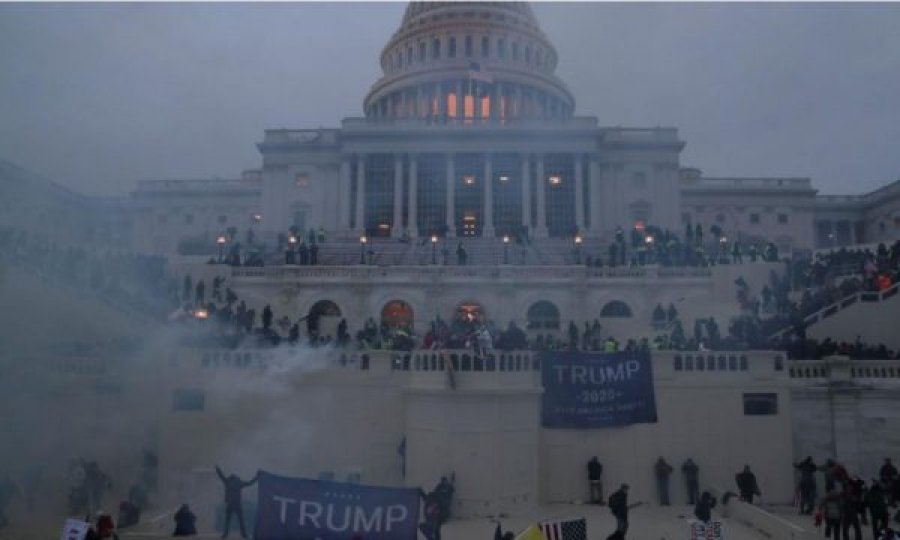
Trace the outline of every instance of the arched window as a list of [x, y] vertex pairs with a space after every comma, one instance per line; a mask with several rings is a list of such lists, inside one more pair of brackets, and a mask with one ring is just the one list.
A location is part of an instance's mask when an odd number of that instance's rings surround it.
[[490, 50], [490, 40], [488, 36], [483, 36], [481, 42], [481, 57], [488, 57]]
[[621, 301], [615, 300], [604, 305], [601, 311], [601, 317], [618, 318], [628, 318], [632, 317], [632, 310], [627, 304]]
[[418, 53], [419, 58], [418, 59], [420, 63], [424, 63], [426, 59], [426, 45], [423, 41], [419, 45], [419, 55]]
[[387, 303], [383, 308], [381, 314], [381, 324], [390, 328], [394, 328], [408, 330], [413, 330], [414, 314], [412, 307], [407, 303], [401, 300], [394, 300]]
[[315, 316], [322, 317], [320, 316], [333, 317], [339, 317], [343, 314], [337, 304], [329, 300], [322, 300], [315, 303], [310, 309], [308, 315], [311, 317]]
[[530, 329], [558, 329], [560, 325], [560, 316], [558, 308], [552, 303], [547, 301], [538, 301], [529, 308], [527, 314], [527, 327]]

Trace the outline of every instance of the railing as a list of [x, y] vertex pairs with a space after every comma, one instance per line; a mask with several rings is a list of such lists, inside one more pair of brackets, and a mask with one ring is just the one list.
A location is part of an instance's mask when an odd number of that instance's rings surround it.
[[788, 373], [790, 378], [798, 380], [816, 380], [816, 382], [845, 383], [858, 381], [877, 382], [900, 381], [900, 360], [853, 360], [845, 356], [832, 356], [819, 360], [796, 360], [789, 362]]
[[863, 291], [850, 295], [811, 314], [804, 318], [804, 324], [808, 325], [813, 324], [831, 316], [844, 309], [858, 302], [869, 303], [876, 303], [884, 301], [896, 295], [900, 286], [900, 282], [883, 291]]
[[594, 279], [641, 278], [708, 279], [711, 275], [711, 268], [674, 268], [650, 266], [638, 267], [589, 267], [573, 265], [569, 266], [516, 266], [508, 265], [486, 266], [380, 266], [358, 265], [332, 266], [284, 266], [270, 267], [231, 267], [231, 278], [261, 278], [273, 280], [320, 280], [324, 279], [347, 280], [395, 279], [407, 281], [413, 279], [427, 280], [480, 278], [485, 279], [540, 280], [571, 280], [585, 278]]

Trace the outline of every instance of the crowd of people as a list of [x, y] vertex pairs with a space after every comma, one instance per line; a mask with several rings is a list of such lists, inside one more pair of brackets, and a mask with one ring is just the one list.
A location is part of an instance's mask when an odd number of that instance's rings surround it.
[[[829, 458], [823, 465], [817, 465], [810, 455], [794, 466], [799, 475], [797, 491], [797, 506], [800, 514], [813, 516], [816, 528], [824, 526], [825, 537], [848, 540], [852, 529], [855, 540], [862, 540], [861, 525], [871, 525], [873, 540], [895, 540], [895, 533], [889, 526], [891, 508], [896, 508], [900, 500], [900, 474], [889, 458], [885, 458], [877, 478], [872, 478], [868, 483], [857, 475], [852, 475], [845, 466]], [[820, 471], [823, 475], [825, 495], [818, 497], [816, 476]], [[900, 511], [892, 519], [900, 523]]]

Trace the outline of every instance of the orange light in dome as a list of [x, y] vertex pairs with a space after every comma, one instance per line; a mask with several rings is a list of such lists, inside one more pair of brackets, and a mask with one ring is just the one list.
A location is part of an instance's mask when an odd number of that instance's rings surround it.
[[476, 180], [476, 179], [474, 175], [464, 175], [463, 178], [463, 183], [466, 185], [474, 185]]
[[455, 93], [450, 93], [447, 97], [447, 113], [448, 117], [455, 118], [457, 117], [457, 97]]
[[474, 97], [470, 95], [464, 97], [464, 114], [465, 118], [469, 119], [474, 117]]
[[554, 186], [559, 185], [562, 183], [562, 179], [560, 175], [550, 175], [548, 179], [549, 184], [554, 185]]
[[435, 96], [433, 96], [431, 108], [432, 109], [431, 114], [432, 116], [437, 117], [439, 114], [439, 98], [436, 94]]
[[499, 105], [499, 117], [501, 120], [505, 120], [506, 116], [506, 106], [507, 108], [506, 100], [505, 96], [500, 96]]
[[637, 220], [634, 225], [634, 228], [639, 231], [643, 231], [645, 228], [645, 224], [643, 220]]
[[482, 118], [488, 118], [490, 115], [490, 96], [486, 96], [481, 99], [481, 114]]

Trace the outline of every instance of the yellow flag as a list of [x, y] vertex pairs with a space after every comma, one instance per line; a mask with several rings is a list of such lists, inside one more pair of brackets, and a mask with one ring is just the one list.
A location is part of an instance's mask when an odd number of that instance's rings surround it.
[[545, 536], [537, 525], [531, 525], [517, 536], [515, 540], [546, 540]]

